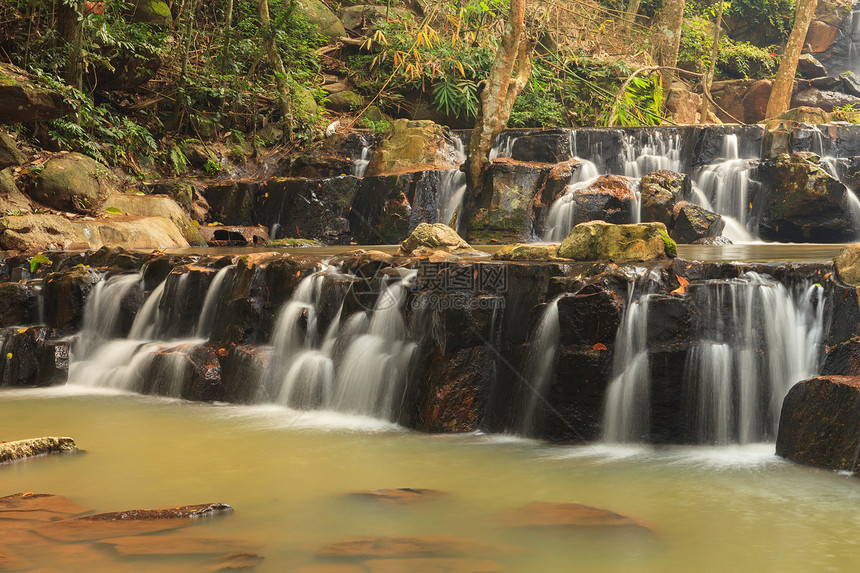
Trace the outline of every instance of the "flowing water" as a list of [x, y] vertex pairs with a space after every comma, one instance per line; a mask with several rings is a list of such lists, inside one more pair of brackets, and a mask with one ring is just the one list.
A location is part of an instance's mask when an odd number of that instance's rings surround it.
[[[258, 571], [302, 571], [303, 567], [349, 563], [315, 556], [322, 546], [351, 536], [449, 534], [493, 546], [481, 559], [491, 559], [512, 572], [587, 572], [720, 573], [727, 571], [778, 571], [785, 573], [856, 570], [860, 497], [855, 479], [791, 464], [774, 457], [772, 446], [714, 448], [572, 447], [476, 435], [436, 436], [408, 432], [380, 421], [323, 412], [299, 413], [279, 406], [243, 407], [196, 404], [130, 395], [75, 394], [70, 386], [46, 390], [0, 390], [0, 437], [14, 439], [47, 434], [74, 436], [85, 453], [73, 456], [55, 456], [0, 468], [1, 494], [26, 491], [62, 494], [98, 512], [218, 501], [231, 504], [236, 512], [181, 530], [191, 535], [245, 541], [265, 558]], [[655, 535], [509, 528], [501, 517], [505, 511], [535, 501], [583, 503], [631, 515], [650, 524]], [[203, 571], [209, 557], [120, 557], [102, 544], [61, 564], [48, 543], [34, 564], [53, 571]], [[387, 504], [348, 496], [351, 491], [395, 487], [433, 488], [448, 494], [411, 505]], [[404, 564], [413, 573], [425, 571], [421, 562]], [[62, 544], [65, 551], [80, 544]]]

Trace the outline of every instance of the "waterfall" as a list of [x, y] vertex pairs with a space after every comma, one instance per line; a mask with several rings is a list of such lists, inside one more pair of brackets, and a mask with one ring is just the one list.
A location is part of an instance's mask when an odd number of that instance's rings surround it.
[[693, 176], [695, 202], [705, 208], [716, 212], [723, 216], [726, 226], [723, 234], [734, 242], [748, 242], [756, 240], [747, 228], [748, 223], [749, 203], [748, 192], [750, 168], [750, 160], [740, 158], [738, 136], [734, 134], [726, 134], [723, 139], [722, 161], [699, 168]]
[[849, 40], [848, 51], [847, 71], [852, 72], [856, 74], [860, 74], [860, 10], [852, 10], [851, 15], [848, 33]]
[[571, 292], [560, 295], [547, 304], [529, 347], [524, 363], [524, 374], [528, 382], [527, 387], [528, 397], [520, 426], [520, 434], [527, 436], [536, 436], [538, 428], [539, 402], [548, 392], [560, 339], [560, 328], [558, 302], [562, 297], [572, 296]]
[[[365, 176], [369, 164], [370, 152], [370, 145], [363, 141], [362, 142], [362, 147], [360, 157], [352, 161], [351, 170], [351, 174], [357, 178], [361, 178]], [[276, 238], [273, 233], [272, 238]]]
[[642, 136], [626, 135], [622, 143], [622, 152], [623, 175], [630, 177], [640, 178], [649, 173], [660, 170], [669, 170], [677, 172], [681, 171], [680, 138], [679, 134], [668, 134], [662, 131], [648, 131], [643, 140]]
[[766, 276], [750, 272], [739, 279], [728, 281], [708, 281], [691, 287], [693, 299], [701, 314], [699, 340], [689, 357], [685, 374], [688, 402], [695, 402], [694, 430], [698, 442], [716, 444], [758, 442], [775, 438], [782, 401], [793, 383], [816, 375], [824, 330], [823, 288], [818, 285], [807, 285], [793, 292]]
[[563, 195], [557, 198], [551, 205], [546, 219], [545, 230], [543, 234], [543, 240], [552, 243], [559, 243], [567, 236], [576, 224], [576, 192], [587, 188], [596, 181], [599, 176], [596, 165], [592, 162], [578, 157], [573, 157], [579, 162], [579, 166], [574, 173]]
[[497, 158], [508, 158], [512, 156], [512, 151], [514, 144], [518, 138], [506, 133], [502, 133], [495, 140], [491, 149], [489, 157], [490, 161]]
[[465, 173], [458, 168], [440, 171], [440, 179], [437, 199], [436, 222], [451, 226], [453, 228], [457, 229], [457, 221], [452, 220], [458, 213], [467, 188]]
[[227, 265], [218, 271], [209, 286], [207, 292], [204, 303], [197, 325], [195, 333], [195, 338], [209, 338], [216, 316], [224, 307], [223, 295], [224, 283], [227, 277], [237, 265]]
[[83, 325], [74, 345], [74, 354], [76, 359], [83, 359], [89, 356], [106, 341], [119, 336], [121, 307], [124, 298], [128, 295], [132, 288], [140, 283], [140, 278], [137, 274], [112, 276], [108, 279], [103, 278], [96, 283], [86, 301], [84, 310]]
[[[847, 205], [857, 237], [860, 237], [860, 200], [854, 191], [850, 188], [846, 182], [848, 174], [839, 161], [835, 149], [835, 145], [826, 145], [824, 141], [831, 142], [830, 138], [825, 136], [822, 132], [822, 126], [816, 126], [813, 128], [814, 140], [813, 150], [820, 156], [819, 166], [828, 174], [835, 179], [839, 180], [844, 186]], [[860, 12], [855, 12], [855, 14], [860, 14]]]

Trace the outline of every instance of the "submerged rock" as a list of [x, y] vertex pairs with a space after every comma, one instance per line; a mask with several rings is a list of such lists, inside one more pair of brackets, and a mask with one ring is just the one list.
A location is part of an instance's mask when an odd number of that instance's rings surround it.
[[519, 243], [513, 243], [505, 246], [491, 256], [495, 260], [520, 261], [552, 261], [558, 259], [558, 245], [536, 245]]
[[435, 499], [443, 493], [439, 491], [431, 489], [413, 488], [398, 488], [394, 489], [383, 489], [360, 491], [352, 492], [352, 495], [385, 502], [398, 504], [415, 502], [430, 499]]
[[558, 253], [560, 257], [583, 261], [610, 261], [618, 263], [649, 260], [657, 258], [674, 257], [676, 252], [676, 244], [669, 236], [663, 223], [645, 223], [621, 225], [613, 225], [598, 220], [577, 225], [560, 246]]
[[472, 247], [452, 229], [446, 225], [439, 223], [430, 224], [424, 223], [418, 225], [408, 238], [402, 242], [397, 254], [402, 255], [428, 255], [440, 252], [451, 253], [472, 251]]
[[327, 545], [318, 552], [318, 556], [332, 558], [379, 558], [402, 557], [430, 557], [463, 556], [492, 553], [494, 548], [475, 542], [451, 536], [441, 535], [405, 536], [371, 536], [353, 537]]
[[[441, 558], [412, 558], [408, 559], [375, 559], [364, 561], [370, 573], [402, 573], [409, 572], [432, 573], [501, 573], [506, 570], [494, 561], [487, 559], [463, 559]], [[337, 573], [335, 570], [330, 573]], [[348, 573], [346, 570], [341, 573]]]
[[[43, 437], [10, 442], [0, 442], [0, 463], [20, 460], [31, 457], [54, 453], [71, 452], [77, 451], [77, 447], [73, 439], [69, 437]], [[8, 498], [1, 498], [1, 502]]]
[[776, 446], [776, 454], [798, 463], [848, 472], [856, 474], [858, 465], [858, 429], [860, 425], [860, 377], [846, 376], [821, 376], [794, 384], [783, 403]]
[[567, 527], [593, 529], [635, 529], [645, 531], [651, 531], [643, 523], [629, 516], [592, 506], [570, 503], [533, 502], [508, 512], [504, 517], [504, 521], [511, 527]]

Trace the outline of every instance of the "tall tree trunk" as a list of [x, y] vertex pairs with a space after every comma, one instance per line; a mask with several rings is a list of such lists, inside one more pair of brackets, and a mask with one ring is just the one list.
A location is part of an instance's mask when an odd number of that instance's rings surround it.
[[[657, 33], [655, 56], [660, 67], [667, 68], [674, 68], [677, 64], [683, 20], [684, 6], [684, 0], [665, 0], [661, 11], [657, 17]], [[674, 75], [674, 71], [667, 69], [661, 71], [663, 92], [667, 93], [671, 88]]]
[[766, 113], [766, 118], [773, 118], [783, 113], [789, 109], [793, 90], [794, 78], [798, 62], [811, 21], [819, 0], [798, 0], [793, 27], [786, 44], [768, 102]]
[[641, 0], [629, 0], [626, 12], [626, 16], [627, 22], [624, 23], [624, 29], [629, 31], [635, 25], [638, 12], [640, 5]]
[[714, 77], [716, 62], [718, 57], [723, 11], [725, 2], [720, 0], [720, 3], [716, 20], [709, 67], [703, 78], [703, 99], [700, 111], [700, 123], [707, 123], [710, 112], [710, 88]]
[[288, 81], [288, 76], [277, 48], [271, 28], [271, 23], [268, 4], [267, 0], [258, 0], [258, 8], [264, 45], [269, 61], [275, 71], [275, 78], [279, 96], [284, 124], [288, 137], [292, 138], [293, 126], [291, 90]]
[[505, 29], [488, 78], [482, 82], [483, 86], [480, 95], [481, 106], [471, 135], [468, 156], [463, 168], [466, 174], [472, 198], [476, 199], [480, 196], [484, 174], [489, 165], [489, 155], [495, 140], [507, 124], [516, 98], [526, 85], [532, 69], [531, 59], [533, 43], [525, 37], [524, 26], [525, 0], [511, 0], [510, 9]]
[[[62, 74], [64, 80], [70, 85], [79, 91], [83, 89], [83, 30], [84, 4], [83, 0], [68, 3], [62, 2], [59, 5], [57, 23], [57, 31], [63, 43], [67, 56], [67, 62]], [[80, 124], [80, 110], [75, 111], [75, 122]]]
[[223, 37], [223, 42], [221, 68], [222, 74], [225, 73], [229, 57], [229, 52], [232, 35], [233, 3], [234, 4], [233, 0], [227, 0], [227, 3], [225, 13], [225, 21]]

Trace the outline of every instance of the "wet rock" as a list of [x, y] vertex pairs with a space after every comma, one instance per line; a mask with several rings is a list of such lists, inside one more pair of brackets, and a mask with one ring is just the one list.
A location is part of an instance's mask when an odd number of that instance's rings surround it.
[[47, 161], [35, 179], [31, 195], [37, 201], [58, 210], [92, 214], [97, 213], [109, 195], [117, 189], [118, 182], [108, 167], [82, 154], [73, 152], [53, 158]]
[[18, 149], [13, 140], [5, 133], [0, 130], [0, 170], [25, 164], [28, 159]]
[[731, 240], [726, 237], [722, 236], [715, 236], [711, 237], [705, 237], [695, 240], [690, 244], [699, 245], [703, 245], [710, 246], [708, 245], [719, 246], [729, 245], [733, 244]]
[[860, 286], [860, 243], [853, 243], [842, 249], [835, 259], [834, 263], [837, 276], [842, 283], [847, 285], [856, 287]]
[[794, 131], [794, 123], [787, 120], [774, 119], [767, 122], [765, 129], [766, 129], [763, 141], [762, 158], [772, 158], [782, 154], [789, 153], [792, 149], [792, 139]]
[[775, 119], [780, 120], [790, 121], [798, 123], [806, 123], [812, 125], [817, 125], [826, 124], [828, 120], [828, 114], [820, 108], [804, 106], [800, 106], [791, 109], [776, 117]]
[[303, 177], [314, 179], [350, 174], [352, 171], [353, 161], [361, 159], [363, 149], [375, 143], [377, 137], [373, 135], [351, 132], [347, 133], [337, 133], [320, 141], [294, 158], [290, 165], [288, 176]]
[[437, 490], [417, 488], [397, 488], [395, 489], [381, 489], [351, 492], [351, 495], [384, 502], [388, 503], [405, 504], [435, 499], [444, 493]]
[[517, 161], [528, 162], [547, 163], [551, 164], [563, 162], [571, 158], [570, 139], [567, 130], [549, 129], [529, 133], [525, 136], [516, 138], [511, 147], [511, 157]]
[[67, 340], [59, 340], [51, 339], [52, 332], [48, 328], [37, 326], [0, 330], [0, 385], [13, 386], [46, 386], [65, 382], [68, 371], [69, 344]]
[[246, 552], [256, 548], [246, 543], [224, 538], [180, 536], [144, 536], [125, 537], [102, 539], [99, 543], [108, 545], [121, 556], [194, 555], [214, 555], [235, 552]]
[[682, 202], [675, 205], [674, 220], [671, 236], [678, 243], [692, 243], [703, 238], [719, 236], [726, 225], [721, 216], [692, 203]]
[[0, 124], [50, 120], [60, 118], [71, 112], [71, 108], [60, 93], [41, 86], [36, 78], [17, 67], [7, 63], [0, 63]]
[[415, 191], [419, 180], [423, 179], [425, 175], [433, 172], [421, 172], [375, 177], [365, 177], [358, 181], [352, 205], [345, 215], [349, 231], [356, 242], [363, 244], [389, 244], [396, 243], [404, 239], [414, 227], [413, 223]]
[[524, 527], [528, 528], [541, 527], [565, 527], [590, 529], [629, 530], [640, 530], [644, 532], [651, 531], [648, 527], [635, 518], [604, 509], [586, 505], [571, 503], [534, 502], [515, 509], [506, 513], [503, 518], [509, 527]]
[[426, 377], [426, 389], [418, 400], [421, 410], [418, 420], [412, 425], [424, 431], [451, 433], [474, 431], [478, 429], [481, 411], [480, 406], [492, 381], [487, 369], [491, 359], [485, 346], [474, 346], [450, 351], [449, 356], [438, 352], [431, 358]]
[[800, 92], [794, 95], [791, 102], [792, 107], [804, 106], [820, 108], [827, 112], [832, 112], [835, 107], [841, 107], [860, 104], [860, 98], [840, 92], [821, 90], [816, 88], [812, 88]]
[[798, 463], [854, 473], [857, 469], [858, 434], [857, 429], [860, 425], [860, 377], [822, 376], [797, 383], [791, 388], [783, 403], [776, 446], [776, 454]]
[[[202, 191], [202, 196], [210, 207], [206, 220], [212, 222], [219, 222], [226, 225], [250, 225], [258, 222], [268, 226], [268, 220], [266, 215], [273, 217], [278, 215], [284, 202], [283, 198], [277, 202], [265, 203], [265, 209], [259, 208], [254, 202], [268, 198], [268, 193], [281, 193], [281, 188], [276, 178], [270, 188], [268, 181], [263, 183], [255, 182], [235, 181], [211, 184]], [[287, 203], [285, 207], [290, 208], [291, 203]]]
[[860, 97], [860, 78], [852, 72], [849, 72], [841, 76], [842, 86], [842, 91], [847, 94], [857, 97]]
[[[44, 437], [8, 442], [0, 442], [0, 463], [23, 460], [22, 459], [54, 453], [73, 452], [78, 451], [73, 439], [69, 437]], [[11, 500], [7, 497], [0, 499], [0, 517], [5, 518], [9, 516], [8, 507]]]
[[418, 225], [408, 238], [402, 242], [398, 250], [397, 255], [414, 255], [423, 256], [440, 252], [451, 253], [472, 251], [471, 246], [451, 228], [446, 225], [438, 223], [433, 224], [423, 223]]
[[326, 179], [311, 180], [295, 178], [276, 178], [265, 181], [257, 192], [252, 213], [240, 223], [236, 220], [222, 222], [242, 225], [261, 224], [271, 229], [271, 238], [295, 237], [319, 240], [328, 244], [345, 244], [353, 239], [350, 227], [351, 208], [357, 193], [359, 180], [351, 176], [340, 176]]
[[497, 563], [491, 560], [436, 558], [418, 558], [416, 559], [374, 559], [366, 561], [365, 564], [370, 573], [410, 573], [414, 572], [431, 573], [499, 573], [505, 570]]
[[[226, 226], [203, 226], [199, 228], [199, 232], [208, 246], [304, 246], [321, 245], [315, 241], [300, 239], [281, 239], [279, 244], [271, 244], [268, 233], [264, 227]], [[289, 241], [299, 242], [301, 244], [288, 244]]]
[[86, 298], [92, 288], [99, 280], [99, 274], [93, 269], [82, 267], [77, 267], [62, 273], [52, 273], [45, 279], [43, 287], [45, 321], [48, 326], [63, 331], [79, 328], [83, 317], [83, 311]]
[[347, 35], [343, 25], [336, 15], [320, 0], [299, 0], [299, 5], [302, 9], [302, 13], [309, 23], [315, 25], [321, 34], [330, 40], [336, 40]]
[[480, 243], [499, 242], [505, 243], [526, 241], [530, 239], [531, 229], [533, 199], [549, 171], [549, 165], [537, 165], [521, 163], [506, 160], [492, 163], [489, 176], [490, 184], [485, 190], [479, 204], [469, 224], [469, 238], [474, 242]]
[[624, 177], [612, 175], [605, 175], [600, 177], [585, 189], [577, 190], [574, 195], [574, 201], [576, 205], [576, 222], [584, 222], [597, 220], [615, 224], [621, 224], [628, 223], [633, 220], [633, 204], [635, 197], [633, 189], [634, 181]]
[[320, 550], [317, 555], [321, 557], [332, 558], [362, 558], [369, 559], [376, 558], [468, 556], [490, 552], [494, 549], [472, 541], [451, 536], [439, 535], [425, 535], [423, 536], [363, 536], [346, 539], [327, 545]]
[[203, 571], [215, 573], [223, 573], [231, 571], [252, 570], [261, 565], [264, 559], [262, 556], [254, 553], [236, 553], [216, 558], [211, 561], [208, 567], [202, 568]]
[[223, 390], [221, 383], [221, 366], [217, 349], [210, 346], [200, 346], [189, 344], [183, 344], [178, 346], [168, 347], [155, 353], [147, 371], [142, 373], [143, 386], [136, 390], [143, 393], [165, 396], [180, 397], [184, 399], [198, 401], [222, 400]]
[[812, 153], [801, 152], [792, 155], [782, 154], [761, 164], [758, 169], [758, 177], [764, 184], [763, 192], [754, 208], [760, 215], [759, 233], [762, 239], [788, 242], [844, 242], [852, 239], [856, 234], [848, 206], [845, 186], [825, 172], [818, 164], [818, 157]]
[[661, 223], [645, 223], [625, 225], [614, 225], [599, 221], [578, 224], [563, 242], [559, 249], [559, 256], [582, 261], [610, 261], [618, 263], [649, 260], [658, 258], [675, 256], [675, 242], [668, 236], [665, 225]]
[[270, 352], [253, 344], [233, 347], [229, 353], [222, 361], [223, 399], [228, 402], [242, 404], [252, 403], [260, 390], [260, 375], [268, 369], [270, 362]]
[[[555, 411], [539, 411], [536, 435], [542, 438], [554, 441], [577, 442], [584, 440], [597, 440], [601, 437], [602, 429], [603, 408], [606, 390], [611, 378], [613, 341], [586, 346], [582, 345], [561, 345], [547, 399]], [[596, 325], [601, 330], [603, 325]]]
[[823, 363], [821, 367], [821, 375], [860, 376], [860, 337], [855, 336], [845, 341], [841, 341], [832, 346], [827, 347]]
[[619, 325], [624, 304], [624, 300], [620, 294], [605, 286], [597, 284], [591, 284], [584, 287], [572, 296], [563, 296], [557, 303], [558, 307], [561, 336], [560, 340], [562, 345], [582, 345], [590, 348], [596, 345], [612, 346]]
[[667, 228], [671, 228], [673, 221], [673, 213], [675, 205], [678, 201], [690, 199], [692, 191], [692, 183], [687, 175], [665, 170], [648, 173], [642, 178], [640, 186], [641, 208], [641, 216], [643, 221], [662, 222]]
[[827, 68], [813, 56], [810, 54], [803, 54], [798, 58], [797, 71], [801, 77], [809, 79], [824, 77], [827, 75]]
[[0, 285], [0, 327], [5, 327], [36, 323], [38, 319], [38, 292], [33, 285], [26, 283], [9, 283]]
[[428, 120], [412, 121], [398, 118], [393, 124], [371, 156], [367, 171], [368, 176], [385, 175], [423, 170], [448, 169], [457, 167], [462, 159], [456, 152], [455, 137], [445, 128]]
[[558, 249], [558, 245], [534, 245], [530, 244], [514, 243], [505, 246], [492, 255], [492, 259], [497, 260], [520, 261], [548, 261], [559, 260], [557, 255]]

